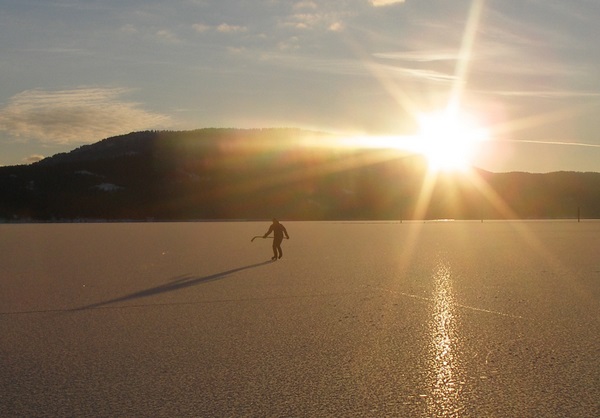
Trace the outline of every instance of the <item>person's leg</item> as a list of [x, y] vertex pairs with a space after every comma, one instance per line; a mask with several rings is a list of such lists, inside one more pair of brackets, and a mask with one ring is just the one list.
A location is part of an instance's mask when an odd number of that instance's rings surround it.
[[282, 257], [282, 253], [281, 246], [282, 239], [274, 239], [273, 242], [273, 247], [274, 259], [280, 258]]

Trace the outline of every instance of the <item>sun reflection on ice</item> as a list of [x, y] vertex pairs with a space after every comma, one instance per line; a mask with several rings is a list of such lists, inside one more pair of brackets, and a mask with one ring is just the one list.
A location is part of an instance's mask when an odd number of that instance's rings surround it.
[[455, 313], [455, 304], [453, 295], [450, 269], [444, 261], [440, 261], [434, 274], [434, 307], [432, 319], [430, 323], [430, 333], [431, 337], [430, 348], [430, 364], [431, 392], [428, 398], [428, 416], [435, 417], [458, 417], [463, 408], [461, 402], [461, 383], [458, 353], [458, 344], [457, 325]]

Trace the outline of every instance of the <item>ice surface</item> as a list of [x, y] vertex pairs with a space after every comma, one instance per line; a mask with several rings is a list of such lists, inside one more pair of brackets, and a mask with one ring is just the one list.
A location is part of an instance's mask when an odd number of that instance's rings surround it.
[[271, 263], [270, 240], [250, 239], [267, 231], [269, 222], [0, 225], [0, 416], [448, 416], [591, 417], [600, 416], [600, 222], [284, 222], [292, 239], [283, 241], [284, 259]]

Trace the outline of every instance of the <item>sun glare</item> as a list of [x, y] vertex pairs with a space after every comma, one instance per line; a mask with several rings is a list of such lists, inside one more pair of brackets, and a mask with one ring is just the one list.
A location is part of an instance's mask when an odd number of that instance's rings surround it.
[[422, 155], [426, 160], [429, 171], [433, 173], [444, 172], [466, 172], [470, 170], [478, 153], [482, 151], [481, 143], [490, 140], [489, 130], [485, 127], [471, 114], [449, 108], [443, 111], [417, 114], [416, 118], [418, 125], [418, 131], [412, 135], [391, 135], [387, 136], [361, 135], [344, 137], [335, 146], [382, 149], [395, 149], [405, 152]]
[[414, 151], [420, 153], [426, 158], [431, 171], [465, 171], [469, 169], [481, 142], [488, 139], [488, 131], [478, 124], [473, 116], [455, 111], [447, 110], [442, 112], [423, 114], [418, 117], [419, 131], [415, 138]]

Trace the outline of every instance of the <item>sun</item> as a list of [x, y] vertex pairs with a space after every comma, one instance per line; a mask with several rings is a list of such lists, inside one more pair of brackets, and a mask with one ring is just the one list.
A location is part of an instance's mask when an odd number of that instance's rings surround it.
[[430, 170], [435, 172], [446, 171], [467, 171], [470, 167], [482, 141], [489, 139], [488, 133], [472, 115], [455, 110], [447, 109], [443, 111], [418, 115], [419, 130], [414, 140], [414, 151], [423, 155], [426, 159]]

